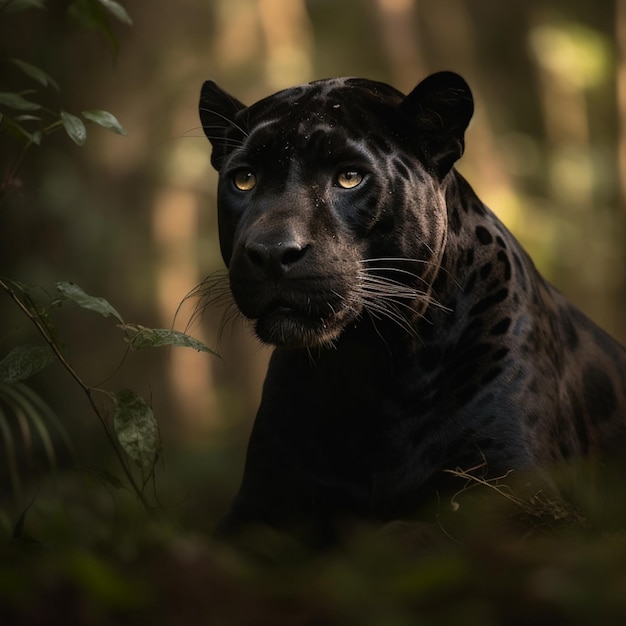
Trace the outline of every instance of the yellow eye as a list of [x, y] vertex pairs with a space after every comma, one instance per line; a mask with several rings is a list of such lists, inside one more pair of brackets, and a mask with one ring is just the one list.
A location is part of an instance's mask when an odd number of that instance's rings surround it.
[[357, 186], [362, 182], [363, 178], [362, 174], [355, 170], [347, 170], [340, 173], [337, 178], [337, 184], [341, 187], [345, 189], [351, 189]]
[[252, 171], [248, 170], [241, 170], [234, 174], [233, 182], [236, 188], [242, 191], [249, 191], [253, 189], [256, 185], [256, 175]]

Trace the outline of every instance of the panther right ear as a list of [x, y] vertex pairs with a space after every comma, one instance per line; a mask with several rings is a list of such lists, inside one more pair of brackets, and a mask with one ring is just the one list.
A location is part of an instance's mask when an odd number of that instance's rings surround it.
[[213, 147], [211, 159], [213, 167], [219, 171], [224, 158], [236, 144], [244, 139], [247, 135], [246, 129], [242, 127], [241, 122], [235, 122], [236, 114], [247, 107], [224, 91], [213, 81], [208, 80], [203, 84], [199, 104], [199, 112], [203, 130]]
[[456, 73], [444, 71], [433, 74], [422, 81], [401, 103], [400, 108], [404, 115], [413, 121], [419, 150], [426, 162], [442, 180], [464, 152], [464, 134], [474, 112], [474, 106], [471, 91], [465, 80]]

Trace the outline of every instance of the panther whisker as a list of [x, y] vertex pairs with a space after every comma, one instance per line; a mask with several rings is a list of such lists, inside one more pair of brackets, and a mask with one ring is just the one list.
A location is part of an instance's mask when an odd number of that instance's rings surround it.
[[231, 148], [237, 148], [243, 145], [242, 142], [239, 141], [235, 139], [213, 137], [214, 140], [219, 141], [223, 146]]
[[192, 134], [202, 130], [202, 126], [195, 126], [175, 136], [171, 137], [169, 141], [174, 141], [178, 139], [187, 138], [200, 138], [206, 136], [199, 134]]
[[412, 299], [425, 293], [397, 281], [389, 280], [378, 276], [364, 275], [360, 275], [360, 278], [371, 286], [376, 288], [380, 288], [381, 291], [400, 298], [405, 298]]
[[[363, 290], [365, 297], [378, 299], [378, 300], [392, 303], [394, 307], [399, 310], [403, 310], [412, 315], [410, 316], [415, 316], [418, 312], [414, 304], [413, 305], [405, 301], [396, 299], [388, 294], [372, 291]], [[438, 303], [427, 296], [425, 297], [420, 297], [412, 298], [410, 302], [436, 306]]]
[[450, 312], [451, 310], [440, 303], [437, 299], [432, 297], [429, 293], [410, 286], [385, 276], [374, 274], [367, 270], [359, 270], [359, 276], [369, 288], [377, 289], [379, 294], [383, 294], [395, 297], [400, 299], [417, 300], [421, 302], [426, 302], [431, 306]]
[[[378, 318], [385, 317], [395, 323], [409, 333], [413, 335], [414, 331], [411, 320], [415, 315], [415, 311], [413, 307], [401, 299], [399, 300], [395, 299], [394, 293], [397, 294], [397, 289], [389, 289], [387, 284], [385, 289], [381, 289], [380, 285], [374, 288], [373, 285], [367, 285], [362, 282], [355, 291], [355, 295], [359, 300], [364, 310]], [[412, 301], [416, 300], [414, 292], [409, 296], [406, 292], [404, 295]], [[409, 315], [403, 313], [402, 309], [404, 309]]]
[[183, 304], [188, 300], [197, 299], [193, 312], [185, 327], [185, 332], [203, 317], [209, 308], [222, 309], [219, 325], [217, 342], [219, 347], [226, 327], [235, 322], [245, 321], [245, 317], [239, 310], [232, 296], [229, 283], [227, 269], [222, 269], [214, 272], [206, 277], [183, 298], [176, 311], [175, 320], [178, 315]]
[[425, 279], [414, 273], [409, 271], [391, 267], [368, 267], [364, 268], [358, 268], [358, 273], [383, 279], [384, 280], [393, 281], [398, 284], [405, 284], [395, 277], [393, 278], [385, 274], [386, 272], [391, 273], [396, 273], [404, 276], [399, 276], [399, 278], [403, 278], [405, 276], [409, 276], [413, 279], [417, 279], [419, 281], [429, 283]]
[[[459, 289], [463, 286], [461, 284], [458, 280], [448, 269], [437, 262], [425, 259], [419, 259], [403, 257], [377, 257], [358, 261], [369, 266], [374, 263], [385, 261], [390, 261], [402, 263], [415, 263], [434, 267], [438, 272], [442, 272], [450, 278]], [[388, 267], [389, 270], [399, 269], [400, 268]], [[373, 266], [372, 267], [379, 270], [380, 268]]]
[[413, 326], [408, 319], [403, 316], [402, 314], [386, 303], [375, 300], [364, 300], [364, 310], [377, 319], [386, 318], [393, 322], [410, 335], [415, 335], [416, 332]]
[[[428, 307], [432, 307], [448, 313], [450, 313], [451, 309], [442, 304], [430, 295], [426, 293], [417, 291], [413, 294], [409, 295], [396, 294], [392, 292], [385, 292], [370, 290], [372, 294], [380, 297], [387, 298], [392, 301], [397, 307], [401, 307], [415, 314], [416, 312], [415, 307], [405, 300], [409, 300], [414, 303], [418, 303], [426, 305]], [[422, 313], [420, 317], [424, 317]]]
[[235, 138], [231, 138], [225, 137], [218, 135], [208, 135], [207, 133], [207, 137], [211, 140], [218, 141], [224, 146], [230, 148], [238, 148], [242, 146], [243, 142]]
[[[332, 294], [352, 308], [356, 310], [361, 309], [366, 312], [372, 317], [379, 319], [385, 317], [396, 323], [406, 331], [410, 333], [414, 332], [410, 322], [404, 315], [393, 306], [399, 304], [387, 299], [387, 294], [376, 293], [375, 291], [362, 288], [357, 289], [347, 298], [335, 291], [331, 291]], [[330, 302], [326, 303], [335, 316], [336, 314], [335, 309]]]
[[[231, 127], [241, 132], [244, 137], [246, 138], [250, 135], [246, 130], [237, 124], [232, 119], [216, 110], [201, 106], [200, 105], [199, 110], [202, 113], [208, 113], [214, 115], [218, 118], [223, 120]], [[219, 127], [221, 126], [207, 126], [207, 128]], [[225, 128], [222, 124], [221, 129]]]
[[414, 263], [418, 264], [427, 265], [439, 266], [439, 263], [426, 259], [418, 259], [406, 257], [374, 257], [372, 258], [359, 259], [359, 263], [368, 264], [385, 261], [386, 262], [391, 261], [395, 262], [410, 263]]
[[431, 286], [430, 282], [417, 274], [408, 270], [401, 268], [390, 266], [385, 266], [381, 267], [375, 266], [369, 266], [362, 270], [358, 271], [364, 271], [372, 273], [375, 272], [394, 272], [402, 275], [409, 276], [423, 283], [429, 287]]

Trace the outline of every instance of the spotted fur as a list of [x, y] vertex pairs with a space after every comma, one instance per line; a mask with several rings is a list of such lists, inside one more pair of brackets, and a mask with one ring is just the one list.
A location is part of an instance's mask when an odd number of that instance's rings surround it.
[[213, 146], [212, 163], [220, 173], [218, 195], [220, 243], [235, 301], [262, 341], [275, 345], [248, 451], [243, 484], [222, 527], [228, 529], [254, 521], [281, 527], [302, 523], [324, 528], [345, 517], [384, 520], [411, 515], [423, 500], [442, 486], [445, 469], [482, 467], [487, 477], [513, 470], [545, 468], [560, 460], [620, 450], [626, 433], [626, 352], [543, 279], [516, 239], [478, 197], [453, 166], [464, 150], [464, 133], [474, 110], [469, 86], [458, 75], [444, 71], [424, 79], [408, 97], [382, 83], [352, 78], [324, 80], [282, 91], [247, 108], [210, 81], [204, 84], [199, 108], [203, 127]]

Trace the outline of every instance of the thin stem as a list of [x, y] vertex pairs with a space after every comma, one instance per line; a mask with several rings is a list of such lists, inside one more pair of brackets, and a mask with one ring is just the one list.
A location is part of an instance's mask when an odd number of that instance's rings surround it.
[[[2, 207], [11, 185], [18, 174], [21, 168], [27, 153], [34, 144], [33, 140], [29, 139], [25, 144], [15, 160], [6, 177], [4, 184], [0, 185], [0, 207]], [[61, 120], [56, 120], [41, 130], [43, 136], [51, 134], [61, 128], [63, 124]], [[42, 107], [43, 110], [54, 115], [54, 112], [48, 109]]]
[[15, 160], [14, 164], [10, 169], [5, 179], [0, 186], [0, 206], [1, 208], [7, 196], [10, 188], [18, 174], [27, 152], [33, 142], [29, 139], [25, 144]]
[[107, 422], [96, 403], [93, 392], [102, 390], [91, 387], [85, 383], [67, 360], [50, 334], [49, 330], [39, 315], [23, 302], [8, 283], [0, 278], [0, 285], [22, 311], [33, 323], [62, 365], [83, 391], [87, 397], [89, 403], [100, 422], [111, 445], [133, 490], [147, 511], [154, 512], [137, 483], [121, 451], [118, 446]]

